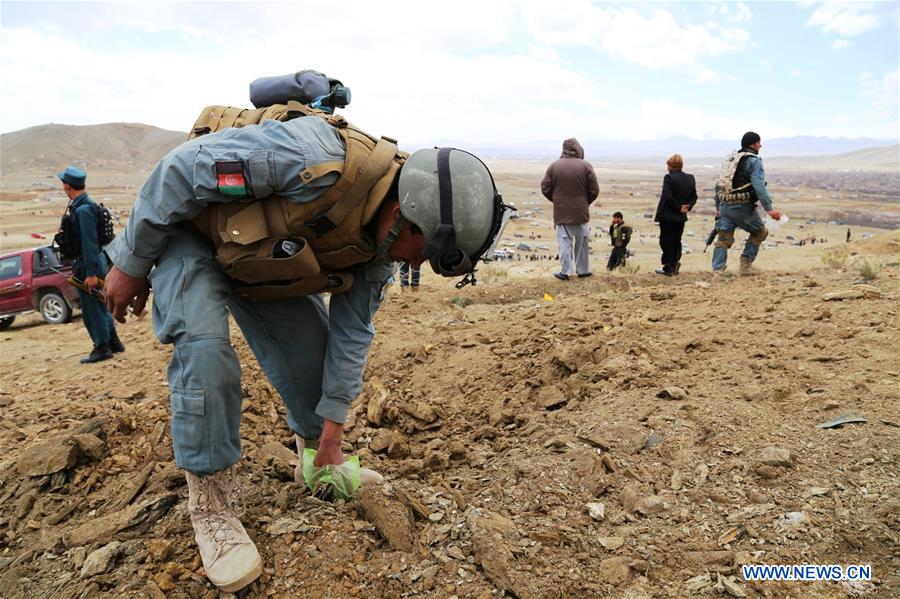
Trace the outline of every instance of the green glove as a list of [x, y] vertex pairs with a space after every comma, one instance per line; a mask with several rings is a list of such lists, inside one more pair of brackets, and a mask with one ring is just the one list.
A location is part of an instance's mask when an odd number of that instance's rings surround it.
[[306, 448], [303, 454], [303, 473], [304, 479], [310, 491], [314, 494], [328, 487], [332, 488], [332, 499], [350, 499], [355, 495], [361, 484], [359, 458], [358, 456], [352, 456], [340, 465], [328, 465], [320, 467], [313, 466], [316, 455], [316, 449]]

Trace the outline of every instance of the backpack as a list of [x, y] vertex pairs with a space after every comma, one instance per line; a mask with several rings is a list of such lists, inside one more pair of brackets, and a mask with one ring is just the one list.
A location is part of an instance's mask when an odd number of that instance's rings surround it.
[[[297, 204], [276, 195], [244, 202], [213, 203], [190, 222], [211, 241], [216, 250], [216, 259], [227, 274], [238, 282], [237, 295], [253, 301], [293, 297], [326, 291], [336, 293], [348, 290], [354, 281], [347, 269], [372, 259], [376, 249], [363, 231], [391, 190], [408, 154], [399, 150], [395, 140], [385, 137], [377, 138], [358, 129], [340, 117], [291, 100], [286, 104], [253, 109], [223, 106], [211, 106], [204, 108], [188, 135], [189, 139], [228, 128], [254, 125], [266, 120], [287, 121], [296, 118], [321, 118], [337, 130], [347, 148], [344, 163], [326, 163], [310, 167], [300, 174], [307, 183], [329, 173], [339, 173], [338, 181], [312, 202]], [[281, 256], [286, 239], [293, 250], [288, 256]]]
[[719, 177], [715, 187], [716, 201], [728, 204], [738, 204], [751, 203], [753, 199], [752, 190], [752, 186], [750, 182], [735, 188], [734, 185], [734, 179], [742, 159], [749, 156], [757, 156], [751, 152], [734, 151], [726, 157], [720, 168]]
[[[80, 232], [71, 209], [71, 201], [61, 221], [59, 230], [54, 237], [54, 245], [59, 248], [61, 257], [66, 260], [72, 260], [82, 257]], [[101, 250], [115, 238], [113, 219], [108, 209], [102, 204], [92, 204], [97, 224], [97, 234], [98, 244]]]

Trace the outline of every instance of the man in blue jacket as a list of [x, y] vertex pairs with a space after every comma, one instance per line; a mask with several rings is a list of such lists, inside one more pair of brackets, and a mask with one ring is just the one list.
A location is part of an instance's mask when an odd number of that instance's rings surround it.
[[[71, 229], [79, 241], [80, 252], [75, 261], [73, 270], [76, 277], [84, 281], [86, 287], [93, 289], [99, 288], [101, 280], [109, 269], [106, 257], [98, 241], [99, 208], [90, 198], [85, 190], [86, 172], [76, 167], [70, 166], [57, 175], [63, 184], [63, 188], [70, 201], [69, 210], [75, 225]], [[80, 363], [94, 363], [112, 358], [114, 353], [122, 352], [125, 348], [119, 339], [110, 313], [105, 303], [94, 295], [79, 288], [78, 291], [84, 324], [88, 331], [93, 343], [93, 348], [89, 355], [80, 359]]]
[[765, 176], [762, 160], [758, 155], [762, 146], [760, 136], [752, 131], [744, 134], [741, 141], [742, 148], [737, 154], [740, 158], [735, 169], [731, 185], [732, 192], [723, 193], [717, 190], [715, 199], [718, 219], [717, 226], [718, 236], [712, 258], [712, 268], [715, 273], [723, 273], [726, 268], [728, 251], [733, 244], [735, 228], [740, 228], [749, 233], [741, 258], [740, 270], [742, 275], [748, 275], [754, 272], [752, 265], [759, 251], [759, 247], [769, 234], [756, 209], [757, 202], [761, 203], [763, 208], [772, 219], [777, 220], [781, 218], [781, 213], [773, 208], [771, 197], [766, 188]]
[[[173, 445], [176, 464], [185, 471], [189, 491], [188, 510], [207, 577], [223, 592], [233, 592], [255, 581], [262, 571], [262, 558], [233, 508], [232, 497], [240, 483], [235, 466], [241, 460], [240, 425], [243, 395], [240, 363], [230, 341], [229, 314], [234, 318], [262, 368], [284, 402], [301, 460], [308, 443], [318, 439], [314, 467], [342, 466], [343, 426], [351, 404], [363, 387], [363, 374], [375, 330], [373, 319], [393, 278], [393, 262], [406, 261], [415, 268], [428, 258], [434, 271], [444, 276], [463, 276], [499, 236], [500, 199], [487, 166], [469, 153], [449, 148], [419, 150], [408, 157], [400, 169], [371, 184], [359, 179], [341, 193], [348, 194], [359, 181], [370, 186], [363, 197], [377, 197], [379, 182], [384, 196], [366, 219], [357, 218], [358, 234], [375, 255], [348, 259], [352, 285], [331, 295], [327, 307], [322, 293], [248, 299], [245, 282], [229, 275], [227, 255], [213, 247], [213, 238], [200, 230], [196, 219], [237, 203], [249, 209], [281, 197], [281, 212], [321, 202], [332, 189], [341, 189], [345, 163], [353, 163], [351, 151], [335, 127], [316, 115], [281, 122], [273, 120], [241, 128], [229, 128], [187, 141], [162, 159], [140, 190], [126, 227], [109, 248], [114, 265], [106, 281], [106, 298], [115, 318], [123, 323], [128, 305], [139, 315], [148, 301], [148, 278], [153, 282], [153, 329], [160, 342], [174, 346], [168, 375], [171, 392]], [[268, 219], [251, 219], [243, 224], [229, 217], [229, 224], [215, 233], [239, 237]], [[377, 472], [362, 468], [359, 481], [368, 485], [382, 478]], [[318, 263], [327, 258], [327, 250], [316, 250]], [[257, 236], [274, 241], [268, 228]], [[295, 481], [304, 481], [302, 470], [295, 471]], [[298, 245], [312, 248], [305, 238]]]

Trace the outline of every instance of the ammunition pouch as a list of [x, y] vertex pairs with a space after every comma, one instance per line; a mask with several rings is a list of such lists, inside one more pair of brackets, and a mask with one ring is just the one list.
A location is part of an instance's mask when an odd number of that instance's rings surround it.
[[[299, 117], [324, 119], [337, 130], [346, 148], [345, 160], [312, 165], [299, 174], [304, 185], [331, 173], [338, 173], [338, 180], [313, 201], [300, 205], [278, 195], [241, 202], [212, 204], [191, 222], [215, 247], [217, 260], [227, 274], [240, 284], [235, 291], [238, 296], [254, 301], [291, 297], [324, 292], [338, 293], [350, 289], [354, 278], [345, 270], [375, 258], [376, 246], [365, 229], [394, 188], [397, 177], [408, 155], [398, 149], [395, 140], [371, 136], [349, 124], [342, 117], [325, 113], [292, 101], [285, 105], [276, 105], [255, 110], [216, 106], [206, 107], [193, 127], [190, 138], [227, 128], [251, 125], [268, 119], [284, 121]], [[289, 238], [301, 247], [291, 256], [276, 257], [274, 251], [278, 242]]]

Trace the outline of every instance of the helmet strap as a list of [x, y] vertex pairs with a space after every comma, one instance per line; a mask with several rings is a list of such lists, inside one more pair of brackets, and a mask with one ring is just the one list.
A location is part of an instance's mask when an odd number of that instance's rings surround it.
[[406, 226], [408, 222], [405, 217], [401, 214], [397, 218], [392, 225], [385, 239], [380, 243], [376, 249], [376, 260], [381, 261], [385, 261], [389, 256], [389, 251], [390, 247], [394, 242]]
[[438, 149], [437, 160], [437, 169], [439, 189], [440, 223], [429, 240], [423, 254], [430, 261], [432, 268], [435, 272], [444, 276], [459, 276], [471, 271], [473, 267], [468, 256], [457, 247], [455, 229], [453, 223], [453, 199], [451, 175], [449, 162], [450, 154], [453, 148], [446, 147]]

